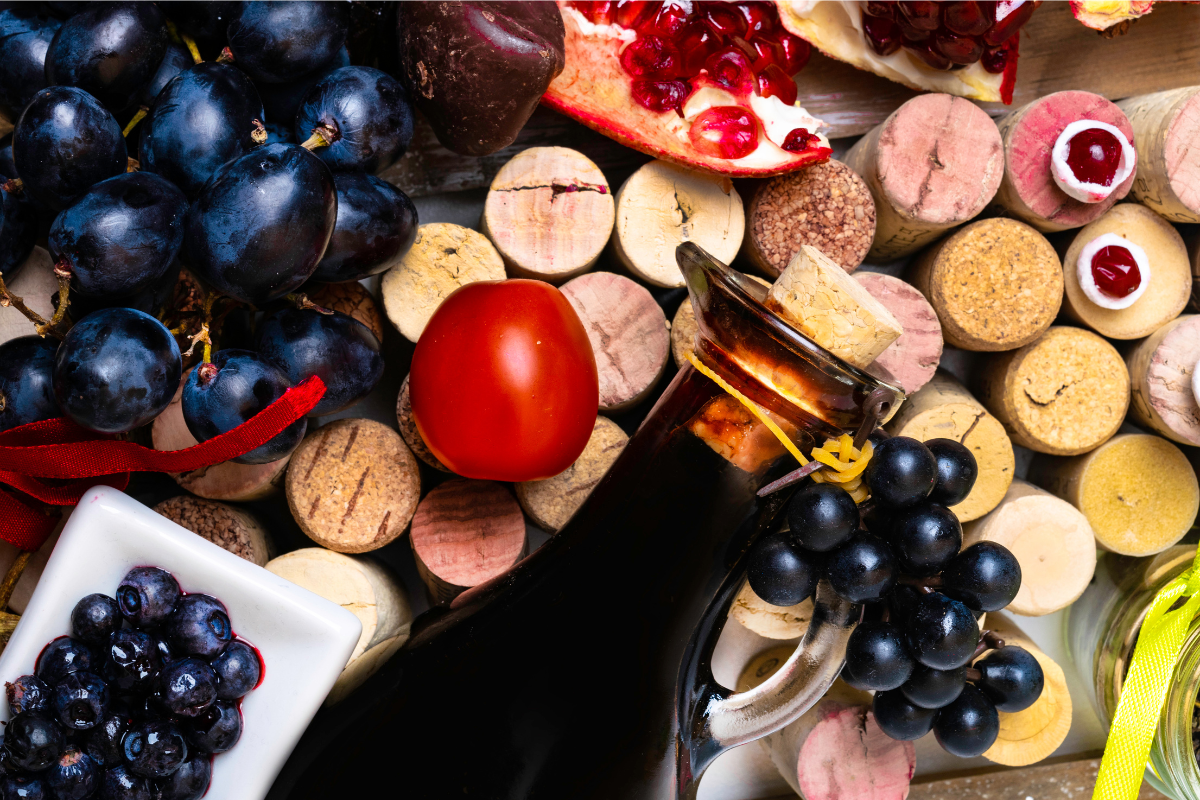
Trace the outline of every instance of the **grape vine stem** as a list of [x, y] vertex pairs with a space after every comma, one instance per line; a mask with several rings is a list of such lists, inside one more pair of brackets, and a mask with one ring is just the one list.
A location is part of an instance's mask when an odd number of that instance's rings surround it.
[[312, 302], [305, 293], [290, 293], [283, 298], [295, 304], [296, 308], [303, 310], [313, 310], [323, 315], [331, 315], [335, 313], [334, 310], [320, 306]]
[[210, 290], [206, 295], [203, 307], [203, 322], [200, 330], [195, 334], [189, 337], [191, 341], [191, 347], [183, 354], [186, 358], [191, 356], [197, 343], [203, 342], [202, 363], [211, 363], [212, 339], [210, 333], [210, 327], [212, 319], [212, 307], [219, 294]]
[[23, 299], [10, 291], [3, 280], [3, 273], [0, 273], [0, 307], [12, 307], [16, 309], [37, 326], [38, 335], [44, 337], [48, 334], [60, 339], [64, 338], [62, 333], [48, 323], [46, 319], [32, 310], [24, 303]]

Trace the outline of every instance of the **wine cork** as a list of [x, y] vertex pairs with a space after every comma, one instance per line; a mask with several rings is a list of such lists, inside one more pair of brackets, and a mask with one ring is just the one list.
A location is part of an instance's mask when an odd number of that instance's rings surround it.
[[770, 605], [756, 595], [747, 581], [735, 598], [729, 612], [730, 617], [752, 632], [765, 638], [784, 640], [797, 639], [802, 636], [808, 628], [812, 618], [814, 606], [811, 597], [796, 605], [784, 607]]
[[[1100, 218], [1079, 230], [1063, 259], [1065, 290], [1063, 309], [1066, 315], [1110, 339], [1128, 340], [1148, 336], [1182, 312], [1190, 299], [1192, 284], [1192, 269], [1186, 246], [1178, 231], [1164, 219], [1143, 206], [1132, 203], [1123, 203], [1115, 206]], [[1106, 234], [1115, 234], [1142, 248], [1148, 258], [1150, 277], [1145, 293], [1125, 309], [1106, 309], [1092, 302], [1080, 287], [1079, 260], [1081, 252], [1093, 239]]]
[[454, 479], [438, 485], [420, 502], [413, 520], [410, 540], [418, 571], [435, 603], [447, 604], [463, 591], [503, 574], [525, 555], [526, 547], [526, 527], [520, 507], [507, 488], [497, 482], [463, 479]]
[[735, 258], [742, 243], [745, 221], [742, 201], [729, 177], [697, 172], [665, 161], [652, 161], [642, 166], [625, 181], [616, 194], [616, 217], [613, 239], [615, 253], [621, 264], [635, 276], [649, 283], [666, 288], [682, 287], [685, 282], [675, 260], [675, 247], [686, 241], [693, 242], [718, 260], [727, 264]]
[[182, 495], [161, 502], [154, 507], [154, 511], [212, 543], [258, 566], [264, 566], [273, 557], [274, 547], [267, 531], [260, 521], [247, 511], [222, 503]]
[[886, 427], [890, 433], [923, 441], [938, 438], [945, 438], [960, 442], [974, 455], [978, 466], [978, 477], [970, 493], [962, 502], [949, 508], [962, 523], [977, 519], [992, 510], [1002, 501], [1014, 478], [1015, 460], [1012, 444], [1001, 423], [959, 383], [947, 373], [939, 372], [922, 389], [910, 396]]
[[839, 161], [830, 160], [802, 170], [770, 179], [760, 184], [747, 208], [746, 234], [743, 243], [743, 252], [754, 266], [773, 279], [783, 271], [803, 244], [815, 247], [848, 272], [853, 272], [865, 259], [875, 234], [876, 218], [874, 201], [866, 184], [856, 172]]
[[498, 249], [510, 276], [538, 279], [559, 284], [594, 267], [611, 234], [615, 217], [615, 204], [605, 176], [593, 162], [581, 153], [565, 147], [534, 147], [517, 154], [502, 167], [493, 180], [486, 198], [480, 228]]
[[[283, 485], [289, 458], [286, 456], [273, 462], [251, 465], [229, 461], [185, 473], [172, 473], [171, 477], [185, 490], [202, 498], [220, 501], [246, 502], [266, 498], [278, 492]], [[195, 446], [198, 442], [188, 429], [183, 416], [181, 400], [183, 383], [188, 378], [186, 374], [167, 408], [151, 424], [151, 442], [154, 449], [162, 451], [173, 451]]]
[[[699, 331], [694, 309], [689, 297], [685, 297], [678, 308], [670, 326], [671, 353], [676, 366], [682, 369], [686, 365], [690, 363], [687, 358], [688, 353], [694, 352], [696, 335]], [[756, 275], [746, 275], [745, 277], [769, 289], [771, 284]]]
[[501, 280], [506, 277], [503, 260], [489, 240], [478, 232], [451, 223], [431, 223], [420, 226], [413, 246], [400, 262], [384, 273], [381, 283], [381, 293], [386, 316], [405, 338], [415, 343], [434, 312], [444, 299], [461, 286], [478, 281]]
[[620, 455], [630, 438], [617, 424], [602, 416], [598, 416], [588, 443], [576, 461], [560, 474], [547, 479], [515, 483], [514, 489], [518, 502], [535, 525], [553, 534], [561, 529], [580, 507]]
[[997, 613], [989, 617], [988, 627], [1000, 636], [1006, 644], [1023, 648], [1031, 654], [1042, 668], [1044, 679], [1042, 694], [1030, 707], [1018, 712], [999, 711], [1000, 728], [997, 738], [991, 747], [983, 753], [983, 757], [996, 763], [1014, 767], [1031, 765], [1051, 755], [1065, 740], [1070, 729], [1073, 715], [1073, 705], [1062, 668], [1037, 647], [1006, 614]]
[[1016, 596], [1007, 608], [1014, 613], [1029, 616], [1041, 616], [1062, 609], [1076, 600], [1089, 584], [1095, 569], [1096, 547], [1092, 529], [1084, 515], [1069, 503], [1027, 482], [1018, 479], [1013, 481], [1000, 504], [981, 519], [965, 524], [963, 530], [963, 548], [981, 541], [991, 541], [1003, 545], [1013, 553], [1021, 567], [1022, 581]]
[[1131, 382], [1131, 397], [1130, 414], [1135, 422], [1179, 443], [1200, 446], [1200, 408], [1192, 385], [1197, 364], [1200, 360], [1200, 315], [1191, 314], [1182, 316], [1164, 325], [1127, 354], [1126, 360]]
[[937, 313], [945, 342], [961, 349], [980, 351], [999, 351], [1015, 349], [1036, 340], [1052, 324], [1060, 308], [1063, 295], [1062, 265], [1052, 245], [1036, 229], [1015, 220], [996, 218], [973, 222], [924, 251], [912, 264], [907, 279], [926, 297]]
[[1120, 355], [1112, 345], [1094, 333], [1078, 328], [1054, 326], [1038, 341], [1011, 352], [990, 357], [978, 369], [976, 393], [987, 409], [1001, 421], [1013, 442], [1038, 452], [1056, 455], [1077, 455], [1094, 449], [1114, 435], [1124, 419], [1130, 396], [1129, 376]]
[[1069, 197], [1054, 181], [1051, 170], [1051, 151], [1058, 137], [1070, 123], [1080, 120], [1091, 120], [1109, 124], [1121, 131], [1129, 142], [1135, 141], [1134, 131], [1127, 117], [1117, 105], [1099, 95], [1088, 92], [1071, 90], [1044, 96], [1002, 117], [997, 124], [1004, 143], [1005, 165], [1003, 180], [994, 201], [997, 210], [1026, 222], [1043, 232], [1061, 231], [1085, 225], [1097, 219], [1129, 192], [1134, 180], [1132, 172], [1106, 199], [1096, 203], [1088, 203]]
[[[12, 294], [22, 298], [27, 307], [48, 320], [53, 316], [55, 308], [53, 298], [57, 291], [57, 280], [53, 273], [53, 260], [44, 248], [36, 246], [14, 277], [3, 276], [7, 288]], [[19, 337], [35, 334], [35, 325], [17, 309], [11, 306], [0, 306], [0, 344]]]
[[1000, 185], [1004, 167], [1003, 146], [995, 123], [982, 109], [966, 99], [945, 94], [922, 94], [909, 100], [858, 141], [845, 156], [845, 163], [864, 178], [874, 199], [878, 219], [874, 238], [867, 259], [882, 264], [915, 253], [947, 230], [975, 218], [992, 199]]
[[416, 459], [395, 430], [372, 419], [339, 419], [309, 433], [293, 453], [286, 480], [286, 493], [289, 507], [300, 529], [317, 544], [340, 553], [360, 553], [375, 550], [392, 541], [403, 533], [414, 513], [420, 493], [420, 476]]
[[934, 309], [916, 288], [900, 279], [886, 274], [870, 272], [858, 272], [853, 277], [898, 320], [904, 332], [878, 356], [874, 363], [885, 368], [907, 394], [915, 393], [932, 378], [939, 364], [944, 345], [941, 327]]
[[308, 296], [311, 301], [319, 306], [346, 314], [366, 326], [381, 343], [383, 339], [383, 317], [374, 298], [365, 286], [358, 282], [351, 281], [342, 283], [316, 285]]
[[866, 367], [903, 333], [902, 325], [889, 310], [839, 266], [815, 248], [804, 245], [769, 290], [765, 305], [780, 315], [795, 328], [834, 355], [859, 368]]
[[399, 431], [403, 439], [415, 456], [428, 465], [440, 471], [449, 473], [453, 472], [441, 462], [428, 447], [421, 436], [412, 412], [409, 384], [409, 376], [406, 376], [401, 386], [397, 401], [397, 418]]
[[1138, 153], [1138, 164], [1131, 192], [1133, 198], [1170, 221], [1178, 223], [1200, 223], [1200, 150], [1193, 146], [1200, 137], [1200, 86], [1191, 86], [1128, 98], [1116, 103], [1129, 120], [1134, 133], [1133, 143]]
[[1106, 550], [1124, 555], [1145, 556], [1160, 552], [1178, 542], [1192, 526], [1200, 509], [1200, 487], [1191, 464], [1179, 448], [1162, 438], [1149, 434], [1120, 434], [1089, 453], [1071, 458], [1038, 458], [1031, 467], [1030, 478], [1048, 491], [1073, 505], [1087, 518], [1099, 546]]
[[306, 548], [279, 556], [266, 565], [267, 570], [351, 611], [362, 624], [362, 632], [349, 661], [325, 700], [326, 705], [337, 703], [361, 684], [408, 640], [413, 615], [407, 594], [400, 581], [380, 563], [368, 557], [354, 557], [319, 548]]
[[615, 411], [634, 406], [648, 395], [665, 369], [670, 349], [670, 333], [664, 313], [648, 290], [626, 277], [608, 272], [596, 272], [575, 278], [563, 285], [561, 290], [577, 313], [586, 330], [594, 352], [599, 380], [599, 407], [601, 411]]

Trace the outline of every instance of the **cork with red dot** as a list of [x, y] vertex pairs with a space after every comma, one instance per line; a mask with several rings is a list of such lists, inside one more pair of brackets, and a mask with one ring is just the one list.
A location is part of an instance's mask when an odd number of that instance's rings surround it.
[[997, 123], [1003, 140], [1005, 164], [1003, 179], [992, 205], [1001, 213], [1024, 221], [1043, 232], [1060, 231], [1083, 226], [1095, 220], [1128, 194], [1133, 184], [1137, 163], [1125, 163], [1115, 177], [1126, 176], [1109, 187], [1107, 197], [1095, 202], [1086, 202], [1070, 195], [1055, 179], [1052, 163], [1056, 142], [1072, 123], [1087, 121], [1117, 129], [1130, 145], [1135, 137], [1130, 121], [1118, 106], [1105, 98], [1089, 92], [1071, 90], [1054, 93], [1040, 98], [1002, 117]]
[[1173, 223], [1200, 223], [1200, 149], [1194, 146], [1200, 138], [1200, 85], [1131, 97], [1116, 103], [1132, 124], [1138, 156], [1138, 166], [1131, 192], [1133, 198]]

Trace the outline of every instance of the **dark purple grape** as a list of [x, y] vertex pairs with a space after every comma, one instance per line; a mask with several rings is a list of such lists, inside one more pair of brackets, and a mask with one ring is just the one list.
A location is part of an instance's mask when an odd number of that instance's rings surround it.
[[[76, 293], [71, 296], [69, 312], [72, 319], [80, 319], [99, 310], [110, 308], [129, 308], [156, 316], [173, 297], [182, 267], [181, 262], [177, 259], [170, 264], [165, 272], [148, 287], [132, 295], [116, 296], [111, 297]], [[51, 300], [57, 309], [57, 294]]]
[[962, 502], [970, 493], [978, 476], [978, 464], [970, 450], [960, 443], [951, 439], [939, 438], [925, 442], [926, 447], [934, 454], [937, 465], [937, 481], [929, 497], [931, 501], [947, 506], [952, 506]]
[[0, 172], [0, 272], [9, 283], [15, 277], [28, 259], [38, 238], [39, 226], [39, 216], [31, 198], [27, 198], [23, 189], [13, 187], [5, 188], [6, 179], [18, 177]]
[[154, 786], [148, 779], [133, 773], [125, 764], [118, 764], [105, 770], [101, 783], [100, 796], [101, 800], [155, 800], [159, 797]]
[[218, 701], [189, 721], [187, 728], [190, 743], [197, 752], [213, 754], [226, 752], [235, 746], [242, 733], [242, 715], [237, 704], [227, 701]]
[[1044, 688], [1044, 674], [1041, 666], [1035, 657], [1023, 648], [1009, 645], [995, 650], [974, 665], [983, 676], [975, 683], [1000, 711], [1017, 712], [1025, 710], [1038, 700]]
[[319, 130], [329, 144], [312, 151], [336, 171], [362, 171], [373, 174], [385, 169], [405, 153], [413, 134], [413, 114], [406, 91], [398, 80], [379, 70], [368, 67], [349, 66], [336, 70], [321, 80], [308, 92], [297, 111], [294, 133], [297, 142], [303, 142]]
[[25, 675], [19, 677], [12, 682], [6, 682], [5, 686], [9, 708], [13, 716], [27, 712], [48, 709], [51, 702], [51, 691], [48, 685], [40, 679], [33, 675]]
[[55, 395], [61, 409], [77, 423], [90, 430], [106, 433], [122, 433], [148, 423], [166, 409], [179, 385], [182, 369], [181, 354], [174, 336], [154, 317], [133, 309], [113, 308], [95, 312], [85, 317], [70, 330], [57, 351], [54, 378]]
[[104, 718], [88, 733], [85, 750], [97, 764], [109, 767], [121, 764], [123, 759], [122, 741], [132, 722], [132, 717], [125, 705], [113, 702]]
[[[12, 155], [12, 133], [0, 139], [0, 176], [7, 178], [19, 178]], [[4, 14], [1, 10], [0, 14]]]
[[336, 222], [336, 195], [332, 174], [319, 158], [298, 145], [273, 144], [264, 146], [224, 167], [190, 208], [185, 243], [189, 264], [200, 276], [221, 291], [251, 304], [261, 305], [297, 289], [312, 275], [324, 253]]
[[125, 629], [115, 632], [105, 646], [104, 674], [114, 688], [123, 693], [132, 692], [142, 693], [151, 689], [163, 663], [153, 636], [145, 631], [134, 629]]
[[73, 636], [101, 648], [108, 644], [110, 636], [120, 627], [122, 620], [119, 606], [114, 598], [98, 593], [93, 593], [82, 598], [73, 609], [71, 619]]
[[173, 612], [182, 594], [179, 584], [169, 572], [156, 567], [135, 567], [129, 571], [118, 586], [116, 598], [124, 617], [134, 626], [140, 628], [151, 628], [162, 624]]
[[230, 22], [239, 12], [242, 3], [237, 0], [187, 0], [172, 2], [167, 6], [170, 18], [177, 26], [180, 31], [192, 37], [204, 54], [219, 52], [227, 43], [227, 29]]
[[0, 800], [49, 800], [52, 796], [43, 776], [19, 775], [9, 775], [0, 780]]
[[337, 216], [333, 234], [323, 257], [310, 280], [333, 283], [355, 281], [383, 272], [400, 261], [414, 243], [418, 227], [417, 209], [407, 195], [394, 186], [376, 176], [344, 171], [334, 175], [337, 198]]
[[168, 619], [163, 627], [163, 631], [174, 652], [211, 659], [216, 656], [228, 645], [232, 638], [232, 629], [227, 610], [219, 600], [208, 595], [197, 593], [182, 597], [174, 612]]
[[910, 703], [898, 688], [889, 691], [877, 692], [872, 700], [872, 709], [876, 722], [884, 733], [892, 739], [904, 741], [911, 741], [921, 738], [932, 729], [937, 711], [923, 708]]
[[74, 745], [69, 745], [57, 760], [46, 772], [46, 781], [56, 800], [83, 800], [93, 794], [101, 782], [100, 769], [90, 757]]
[[212, 759], [209, 755], [197, 753], [187, 760], [173, 773], [167, 778], [160, 782], [161, 794], [158, 800], [199, 800], [205, 795], [211, 781]]
[[7, 116], [15, 119], [32, 99], [35, 94], [49, 85], [45, 76], [45, 61], [51, 42], [62, 23], [57, 19], [44, 13], [37, 3], [8, 3], [0, 11], [0, 105], [7, 107]]
[[1020, 590], [1022, 575], [1020, 565], [1015, 556], [1003, 545], [989, 541], [981, 541], [966, 548], [949, 561], [942, 574], [941, 592], [961, 602], [976, 611], [998, 611], [1010, 604]]
[[210, 663], [218, 677], [218, 698], [224, 700], [235, 700], [245, 695], [256, 687], [261, 677], [261, 665], [255, 650], [243, 642], [234, 640]]
[[157, 97], [170, 81], [184, 71], [191, 68], [195, 63], [189, 51], [184, 46], [174, 43], [169, 43], [164, 55], [152, 77], [145, 84], [138, 94], [137, 99], [138, 104], [147, 108], [152, 108]]
[[956, 756], [966, 758], [979, 756], [991, 747], [999, 734], [999, 719], [996, 707], [979, 689], [972, 685], [967, 685], [953, 702], [936, 713], [933, 730], [938, 743], [948, 752]]
[[[187, 376], [182, 393], [182, 408], [185, 422], [193, 436], [201, 442], [228, 431], [250, 419], [284, 394], [293, 385], [284, 373], [252, 350], [218, 350], [210, 364], [200, 365]], [[300, 443], [307, 429], [307, 419], [302, 417], [264, 444], [233, 460], [239, 463], [256, 464], [273, 462], [290, 454]]]
[[196, 717], [216, 701], [217, 685], [216, 674], [207, 661], [200, 658], [188, 657], [169, 663], [160, 674], [160, 684], [157, 694], [157, 701], [172, 714], [185, 717]]
[[49, 250], [57, 266], [71, 272], [73, 287], [81, 293], [109, 298], [130, 296], [150, 288], [170, 267], [181, 247], [188, 205], [186, 197], [171, 183], [158, 175], [136, 172], [115, 176], [94, 185], [57, 216], [49, 232]]
[[48, 208], [60, 210], [93, 185], [104, 179], [124, 173], [127, 167], [126, 145], [119, 126], [111, 114], [91, 95], [76, 87], [56, 86], [38, 91], [22, 114], [14, 132], [13, 145], [14, 160], [20, 167], [24, 191]]
[[63, 636], [54, 640], [43, 649], [36, 662], [35, 673], [46, 685], [52, 687], [68, 675], [78, 671], [93, 671], [99, 667], [99, 660], [90, 646], [80, 640]]
[[947, 670], [934, 669], [921, 664], [916, 664], [912, 674], [906, 682], [899, 689], [910, 702], [920, 707], [934, 710], [944, 707], [957, 698], [965, 684], [965, 666]]
[[110, 698], [107, 684], [97, 675], [91, 672], [79, 671], [68, 675], [53, 687], [54, 711], [57, 719], [67, 730], [84, 731], [92, 729], [102, 721], [106, 713]]
[[795, 493], [789, 501], [787, 515], [792, 538], [800, 547], [817, 552], [827, 552], [845, 543], [859, 527], [859, 511], [854, 501], [844, 489], [836, 485], [812, 483]]
[[126, 734], [123, 743], [125, 761], [133, 773], [151, 779], [169, 776], [178, 769], [188, 756], [188, 748], [183, 734], [172, 721], [151, 720], [135, 726]]
[[12, 339], [0, 345], [0, 432], [26, 424], [60, 416], [53, 392], [53, 374], [57, 344], [55, 340], [32, 335]]
[[958, 553], [962, 543], [962, 528], [956, 516], [944, 506], [926, 502], [895, 513], [890, 530], [890, 539], [901, 573], [918, 576], [928, 576], [938, 573]]
[[769, 604], [779, 606], [790, 606], [798, 604], [813, 594], [819, 575], [819, 571], [810, 555], [798, 548], [784, 532], [776, 532], [762, 536], [756, 543], [748, 556], [747, 567], [749, 584], [757, 596]]
[[933, 489], [937, 479], [937, 463], [935, 457], [923, 443], [908, 437], [896, 436], [885, 440], [876, 447], [864, 474], [873, 499], [879, 503], [896, 508], [912, 506], [925, 499]]
[[27, 712], [15, 716], [6, 726], [3, 745], [3, 759], [4, 763], [29, 772], [37, 772], [47, 768], [58, 758], [64, 747], [64, 734], [58, 724], [48, 717], [39, 712]]
[[206, 62], [184, 69], [160, 91], [147, 118], [142, 122], [139, 157], [142, 170], [161, 175], [176, 185], [190, 198], [195, 198], [218, 169], [254, 149], [255, 120], [263, 120], [262, 104], [254, 85], [244, 73], [230, 65]]
[[847, 682], [856, 688], [869, 691], [882, 691], [896, 689], [908, 680], [914, 668], [914, 661], [907, 651], [903, 633], [899, 627], [889, 622], [861, 622], [852, 633], [848, 641], [846, 655]]
[[253, 2], [243, 4], [241, 11], [230, 21], [227, 32], [229, 46], [239, 67], [257, 81], [272, 84], [287, 83], [313, 71], [330, 61], [344, 45], [349, 25], [349, 5], [341, 2]]
[[344, 47], [338, 51], [330, 62], [295, 80], [284, 84], [257, 84], [259, 93], [262, 98], [268, 125], [273, 124], [282, 126], [287, 132], [285, 141], [295, 141], [292, 133], [300, 105], [312, 87], [328, 75], [341, 68], [350, 66], [351, 62], [348, 50]]
[[935, 669], [948, 670], [965, 665], [973, 656], [980, 637], [980, 632], [975, 618], [966, 606], [937, 593], [919, 596], [913, 605], [911, 614], [902, 621], [905, 627], [909, 650], [919, 662]]
[[888, 544], [873, 534], [859, 533], [831, 553], [826, 563], [826, 573], [832, 587], [839, 596], [856, 603], [879, 600], [894, 587], [897, 573], [895, 559]]
[[293, 385], [312, 375], [318, 375], [326, 385], [326, 393], [310, 414], [318, 416], [337, 412], [357, 402], [368, 394], [382, 378], [384, 364], [379, 341], [366, 325], [343, 313], [323, 314], [314, 310], [287, 308], [270, 315], [259, 326], [254, 348], [262, 358], [284, 372]]
[[88, 3], [83, 10], [67, 19], [55, 35], [45, 60], [45, 77], [48, 85], [75, 86], [89, 93], [114, 112], [125, 109], [154, 75], [166, 52], [168, 41], [165, 17], [155, 4], [136, 2]]
[[272, 144], [276, 143], [289, 144], [294, 144], [295, 142], [291, 132], [291, 126], [267, 122], [265, 126], [267, 136], [264, 144]]

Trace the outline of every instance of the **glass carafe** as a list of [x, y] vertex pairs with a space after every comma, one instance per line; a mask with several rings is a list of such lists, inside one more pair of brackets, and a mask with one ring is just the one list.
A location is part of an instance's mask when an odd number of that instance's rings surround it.
[[[317, 715], [272, 789], [271, 798], [400, 797], [494, 800], [658, 800], [693, 797], [703, 770], [724, 750], [771, 733], [797, 718], [821, 696], [841, 669], [846, 642], [860, 609], [838, 598], [822, 580], [811, 625], [796, 653], [771, 679], [752, 691], [736, 695], [714, 682], [709, 660], [733, 598], [744, 580], [743, 560], [758, 533], [777, 524], [787, 491], [758, 498], [757, 489], [797, 465], [771, 435], [717, 384], [690, 365], [682, 368], [609, 472], [573, 518], [555, 537], [503, 576], [421, 616], [407, 645], [351, 697]], [[685, 243], [676, 254], [698, 317], [697, 357], [732, 386], [764, 408], [804, 451], [825, 438], [861, 428], [903, 398], [900, 391], [841, 361], [809, 341], [763, 306], [766, 289]]]

